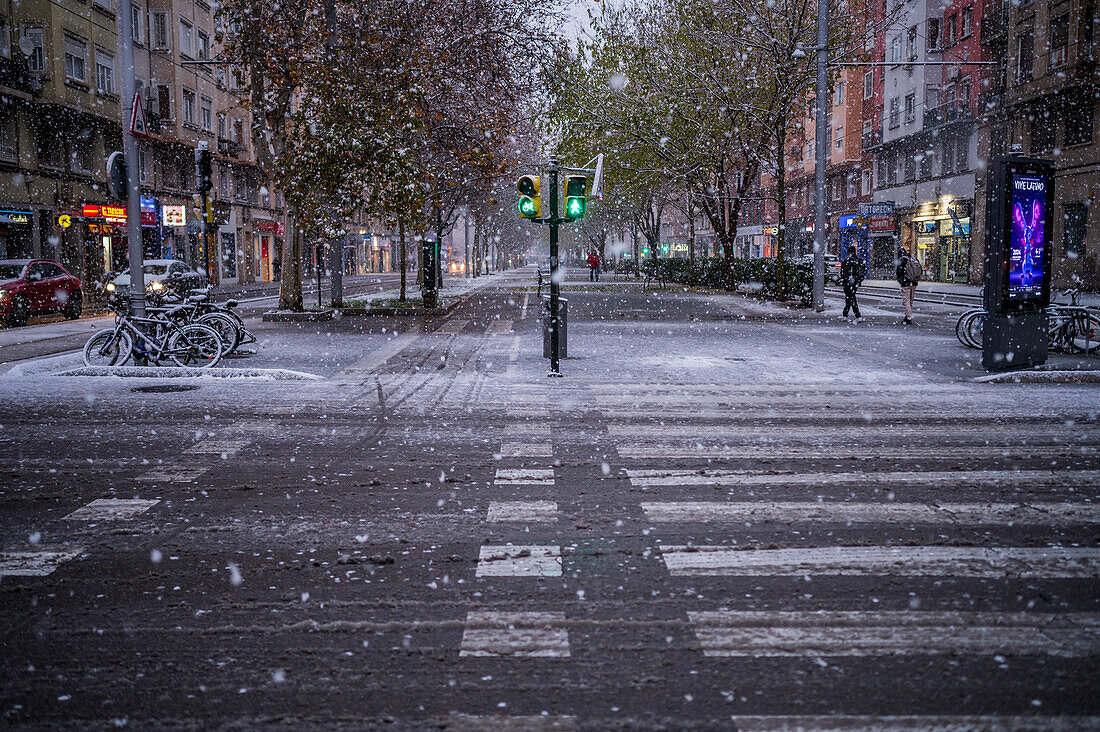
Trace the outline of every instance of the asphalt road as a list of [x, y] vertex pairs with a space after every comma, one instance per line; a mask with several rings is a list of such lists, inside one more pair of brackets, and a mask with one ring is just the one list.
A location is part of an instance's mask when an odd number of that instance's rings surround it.
[[42, 376], [1, 378], [0, 471], [0, 720], [13, 727], [501, 729], [978, 730], [1100, 729], [1100, 426], [1100, 390], [1094, 385], [977, 384], [977, 358], [955, 343], [949, 314], [929, 310], [904, 329], [891, 308], [876, 305], [859, 324], [840, 323], [833, 306], [823, 315], [790, 312], [732, 297], [647, 292], [623, 283], [569, 284], [569, 351], [561, 379], [548, 379], [527, 273], [496, 279], [447, 317], [415, 323], [351, 318], [329, 324], [258, 324], [261, 347], [250, 365], [282, 366], [324, 377], [307, 381], [138, 379]]

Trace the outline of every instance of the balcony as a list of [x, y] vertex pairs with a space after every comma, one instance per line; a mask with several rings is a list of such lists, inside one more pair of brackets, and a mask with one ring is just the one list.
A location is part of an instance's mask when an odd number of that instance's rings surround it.
[[218, 138], [218, 149], [219, 153], [228, 157], [237, 158], [240, 156], [243, 146], [238, 142], [230, 139], [222, 138]]
[[29, 70], [26, 57], [12, 49], [11, 58], [0, 56], [0, 86], [20, 92], [31, 94], [38, 90], [39, 86]]
[[971, 119], [970, 111], [965, 104], [953, 103], [931, 107], [926, 107], [923, 112], [923, 126], [925, 130], [959, 121], [963, 121]]

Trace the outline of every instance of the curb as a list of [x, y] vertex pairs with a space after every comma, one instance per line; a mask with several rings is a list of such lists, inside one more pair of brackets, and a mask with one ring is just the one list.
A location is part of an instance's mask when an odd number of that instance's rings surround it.
[[335, 312], [331, 309], [316, 311], [289, 312], [281, 311], [268, 311], [263, 313], [262, 318], [262, 322], [318, 322], [331, 321]]
[[52, 374], [54, 376], [71, 376], [146, 378], [198, 378], [203, 377], [227, 379], [244, 379], [290, 381], [321, 381], [323, 377], [313, 374], [285, 369], [243, 368], [224, 368], [202, 369], [181, 367], [131, 366], [97, 366], [95, 367], [82, 367]]
[[1025, 383], [1032, 384], [1055, 383], [1100, 383], [1100, 370], [1040, 370], [1038, 371], [1023, 371], [992, 374], [972, 378], [971, 381], [977, 383], [1007, 383], [1018, 384]]

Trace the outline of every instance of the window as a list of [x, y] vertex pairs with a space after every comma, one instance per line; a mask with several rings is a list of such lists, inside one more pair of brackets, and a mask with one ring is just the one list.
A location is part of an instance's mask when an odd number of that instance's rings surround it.
[[157, 87], [158, 113], [161, 120], [167, 120], [172, 119], [170, 91], [170, 87], [166, 85], [161, 85]]
[[87, 43], [82, 39], [66, 34], [64, 41], [64, 50], [65, 72], [68, 79], [82, 83], [86, 83], [86, 57]]
[[941, 22], [939, 18], [930, 18], [927, 22], [927, 47], [929, 51], [937, 50], [939, 42], [940, 28], [940, 24]]
[[220, 112], [217, 116], [217, 133], [219, 139], [226, 139], [228, 132], [226, 115]]
[[113, 10], [112, 0], [93, 0], [94, 4], [99, 6], [103, 8], [108, 11]]
[[242, 145], [244, 140], [243, 123], [241, 120], [235, 120], [233, 125], [234, 141]]
[[166, 12], [153, 12], [151, 15], [153, 46], [158, 49], [166, 49], [168, 46], [168, 17]]
[[1031, 152], [1038, 152], [1050, 150], [1055, 146], [1055, 138], [1057, 126], [1057, 118], [1051, 109], [1036, 109], [1032, 114], [1030, 122], [1031, 142]]
[[962, 12], [960, 38], [966, 38], [972, 35], [973, 31], [973, 7], [967, 7]]
[[863, 79], [863, 97], [866, 101], [872, 99], [873, 95], [873, 72], [865, 72]]
[[45, 71], [44, 54], [44, 34], [42, 28], [25, 28], [22, 35], [29, 41], [32, 50], [28, 58], [28, 67], [31, 72], [36, 72], [40, 73]]
[[1095, 26], [1096, 12], [1095, 7], [1088, 6], [1082, 9], [1079, 30], [1079, 58], [1082, 60], [1094, 60], [1094, 41], [1093, 39]]
[[890, 48], [890, 57], [889, 59], [891, 63], [896, 64], [900, 62], [901, 56], [901, 36], [892, 38]]
[[888, 167], [886, 155], [882, 154], [876, 158], [878, 168], [877, 172], [878, 184], [881, 188], [885, 183], [887, 179], [887, 173]]
[[132, 38], [134, 43], [141, 44], [144, 42], [144, 25], [141, 7], [136, 4], [132, 4], [132, 13], [131, 24]]
[[865, 196], [870, 194], [872, 189], [872, 170], [864, 170], [862, 173], [862, 182], [861, 193]]
[[942, 174], [945, 175], [951, 174], [954, 170], [954, 161], [955, 145], [953, 141], [949, 139], [944, 139], [942, 143]]
[[96, 50], [96, 84], [98, 92], [102, 94], [115, 94], [114, 81], [114, 56], [108, 52], [98, 48]]
[[1034, 32], [1029, 30], [1023, 33], [1017, 37], [1017, 78], [1019, 82], [1027, 82], [1032, 80], [1033, 76], [1033, 70]]
[[225, 167], [219, 167], [218, 178], [218, 199], [225, 200], [229, 198], [229, 180], [228, 173]]
[[899, 126], [900, 114], [900, 98], [895, 97], [890, 100], [889, 111], [889, 126], [891, 129]]
[[915, 120], [915, 93], [906, 95], [904, 108], [905, 112], [905, 124], [912, 124]]
[[209, 60], [209, 38], [207, 34], [201, 31], [199, 31], [197, 35], [198, 45], [197, 43], [198, 60]]
[[862, 128], [862, 149], [866, 149], [870, 147], [874, 144], [874, 140], [872, 139], [873, 125], [871, 120], [864, 120]]
[[69, 158], [70, 170], [84, 174], [91, 174], [93, 165], [93, 151], [91, 130], [84, 130], [72, 138], [69, 150]]
[[853, 173], [848, 176], [847, 187], [847, 196], [850, 198], [858, 197], [859, 177], [858, 173]]
[[18, 158], [18, 154], [16, 124], [14, 113], [9, 110], [0, 113], [0, 159], [15, 162]]
[[969, 170], [969, 137], [965, 136], [960, 136], [957, 140], [956, 167], [958, 172], [964, 172]]
[[835, 87], [833, 105], [840, 105], [844, 104], [844, 80], [838, 80]]
[[10, 58], [11, 53], [10, 40], [10, 30], [7, 17], [0, 16], [0, 56], [6, 57]]
[[200, 120], [202, 129], [207, 132], [213, 132], [213, 121], [212, 100], [204, 97], [200, 101]]
[[913, 182], [916, 178], [916, 156], [912, 153], [906, 153], [904, 156], [904, 178], [905, 182]]
[[196, 119], [195, 106], [195, 92], [186, 88], [182, 90], [183, 110], [183, 122], [186, 124], [194, 124]]
[[932, 176], [932, 165], [934, 154], [930, 148], [918, 153], [918, 171], [919, 179], [924, 180], [929, 180]]
[[[1064, 147], [1091, 143], [1094, 124], [1094, 115], [1096, 100], [1085, 88], [1071, 93], [1066, 99], [1066, 117], [1067, 123], [1065, 128]], [[1071, 119], [1073, 123], [1068, 123]]]
[[959, 116], [962, 117], [969, 114], [971, 97], [971, 88], [970, 77], [964, 77], [959, 81], [958, 88], [957, 107], [959, 112]]
[[195, 50], [194, 47], [194, 29], [192, 23], [182, 18], [179, 21], [179, 49], [181, 54], [190, 57], [194, 57]]
[[226, 86], [226, 73], [225, 68], [221, 66], [217, 66], [215, 69], [215, 78], [217, 86], [223, 90]]
[[917, 58], [916, 44], [917, 32], [917, 28], [914, 26], [909, 28], [906, 41], [906, 60], [911, 61], [915, 61]]
[[1067, 49], [1069, 38], [1069, 14], [1067, 13], [1051, 21], [1051, 47], [1050, 64], [1051, 68], [1059, 67], [1065, 64]]
[[845, 129], [842, 125], [836, 128], [835, 146], [835, 150], [839, 151], [843, 151], [844, 137], [844, 133]]
[[1081, 202], [1071, 202], [1065, 204], [1065, 223], [1063, 241], [1064, 256], [1071, 258], [1077, 258], [1085, 254], [1085, 240], [1087, 229], [1088, 204]]

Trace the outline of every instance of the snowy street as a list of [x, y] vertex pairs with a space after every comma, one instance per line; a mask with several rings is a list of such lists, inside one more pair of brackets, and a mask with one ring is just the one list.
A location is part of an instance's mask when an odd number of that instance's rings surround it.
[[[823, 314], [734, 295], [649, 289], [620, 276], [589, 284], [584, 270], [571, 270], [561, 289], [569, 303], [568, 350], [560, 379], [547, 378], [533, 266], [480, 279], [445, 317], [343, 317], [324, 323], [262, 323], [255, 307], [245, 321], [258, 337], [253, 356], [225, 361], [225, 368], [283, 369], [285, 378], [134, 378], [55, 375], [77, 361], [60, 347], [24, 353], [0, 383], [0, 679], [0, 720], [6, 725], [56, 729], [253, 727], [484, 730], [1100, 730], [1100, 387], [1095, 383], [1022, 384], [982, 382], [981, 353], [962, 347], [953, 334], [960, 307], [918, 303], [915, 324], [902, 327], [898, 300], [868, 299], [860, 322], [840, 320], [841, 301], [830, 295]], [[1100, 358], [1051, 355], [1051, 369], [1096, 369]]]

